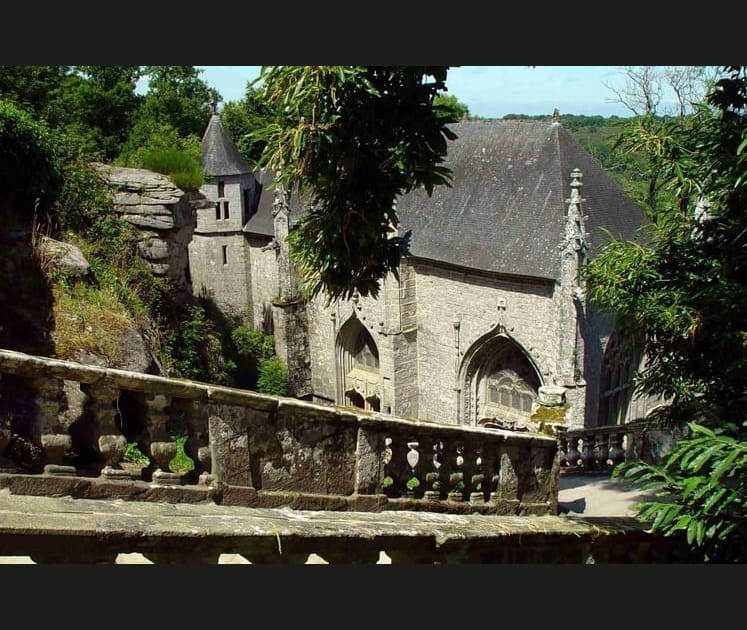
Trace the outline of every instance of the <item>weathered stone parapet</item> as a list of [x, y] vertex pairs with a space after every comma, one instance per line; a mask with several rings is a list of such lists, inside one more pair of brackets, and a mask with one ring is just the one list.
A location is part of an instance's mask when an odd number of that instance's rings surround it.
[[640, 457], [648, 425], [646, 422], [634, 422], [626, 424], [605, 426], [588, 429], [569, 428], [560, 430], [558, 434], [559, 449], [558, 460], [562, 470], [581, 471], [609, 472], [618, 464], [626, 460]]
[[240, 554], [253, 563], [302, 563], [313, 553], [330, 562], [375, 562], [382, 551], [396, 563], [627, 563], [692, 562], [682, 538], [651, 535], [635, 519], [545, 516], [538, 517], [391, 511], [382, 514], [370, 513], [321, 512], [220, 506], [211, 503], [171, 504], [124, 501], [105, 503], [81, 499], [21, 496], [0, 491], [0, 555], [27, 555], [40, 562], [113, 562], [118, 553], [141, 553], [153, 561], [179, 564], [215, 562], [222, 553]]
[[[557, 507], [557, 440], [543, 435], [407, 420], [348, 407], [340, 407], [181, 380], [83, 365], [0, 350], [0, 371], [32, 378], [77, 381], [89, 399], [88, 409], [93, 452], [97, 453], [105, 470], [114, 472], [127, 442], [117, 426], [115, 404], [126, 393], [129, 418], [127, 433], [151, 459], [150, 466], [142, 471], [143, 477], [158, 485], [202, 482], [216, 488], [215, 500], [236, 505], [291, 506], [310, 509], [379, 510], [406, 504], [406, 509], [465, 512], [462, 504], [479, 513], [552, 513]], [[169, 422], [175, 421], [180, 413], [189, 434], [186, 451], [199, 465], [193, 475], [181, 477], [168, 468], [176, 452], [176, 445], [169, 433]]]

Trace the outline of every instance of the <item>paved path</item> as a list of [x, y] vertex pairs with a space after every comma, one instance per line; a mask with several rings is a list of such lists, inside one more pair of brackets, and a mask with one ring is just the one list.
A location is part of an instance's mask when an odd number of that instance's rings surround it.
[[560, 513], [577, 514], [582, 514], [586, 516], [634, 516], [635, 512], [632, 508], [633, 504], [653, 497], [652, 493], [645, 493], [617, 480], [613, 480], [606, 476], [572, 476], [560, 476], [559, 491], [559, 503]]

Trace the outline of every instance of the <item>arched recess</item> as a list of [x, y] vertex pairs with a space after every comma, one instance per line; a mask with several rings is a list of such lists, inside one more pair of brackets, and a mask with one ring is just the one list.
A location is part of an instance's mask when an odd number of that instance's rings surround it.
[[337, 400], [341, 404], [357, 407], [373, 411], [380, 411], [381, 403], [381, 378], [379, 368], [379, 355], [377, 346], [370, 332], [355, 316], [351, 316], [339, 330], [336, 341]]
[[626, 422], [633, 395], [633, 376], [640, 363], [640, 356], [630, 351], [617, 334], [613, 333], [608, 341], [602, 361], [600, 381], [598, 416], [597, 425], [601, 426], [622, 424]]
[[474, 425], [480, 424], [482, 420], [495, 418], [511, 423], [528, 418], [531, 414], [536, 401], [539, 388], [543, 383], [539, 371], [531, 358], [518, 343], [501, 328], [497, 328], [476, 341], [465, 354], [460, 370], [460, 379], [462, 395], [461, 408], [463, 424]]

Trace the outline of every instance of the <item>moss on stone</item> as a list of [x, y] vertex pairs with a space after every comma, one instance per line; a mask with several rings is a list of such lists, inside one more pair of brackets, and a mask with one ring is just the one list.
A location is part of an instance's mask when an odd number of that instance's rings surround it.
[[570, 403], [566, 402], [564, 405], [551, 407], [541, 406], [531, 415], [530, 420], [538, 424], [538, 428], [539, 432], [546, 434], [550, 436], [555, 436], [554, 426], [560, 424], [565, 424], [565, 416], [567, 411], [570, 407]]

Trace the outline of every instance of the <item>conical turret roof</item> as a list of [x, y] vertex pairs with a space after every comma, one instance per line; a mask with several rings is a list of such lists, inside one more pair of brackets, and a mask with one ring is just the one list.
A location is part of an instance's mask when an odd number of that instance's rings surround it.
[[212, 115], [201, 142], [202, 167], [209, 176], [218, 176], [237, 175], [249, 173], [253, 171], [244, 160], [223, 126], [219, 115], [216, 113]]

